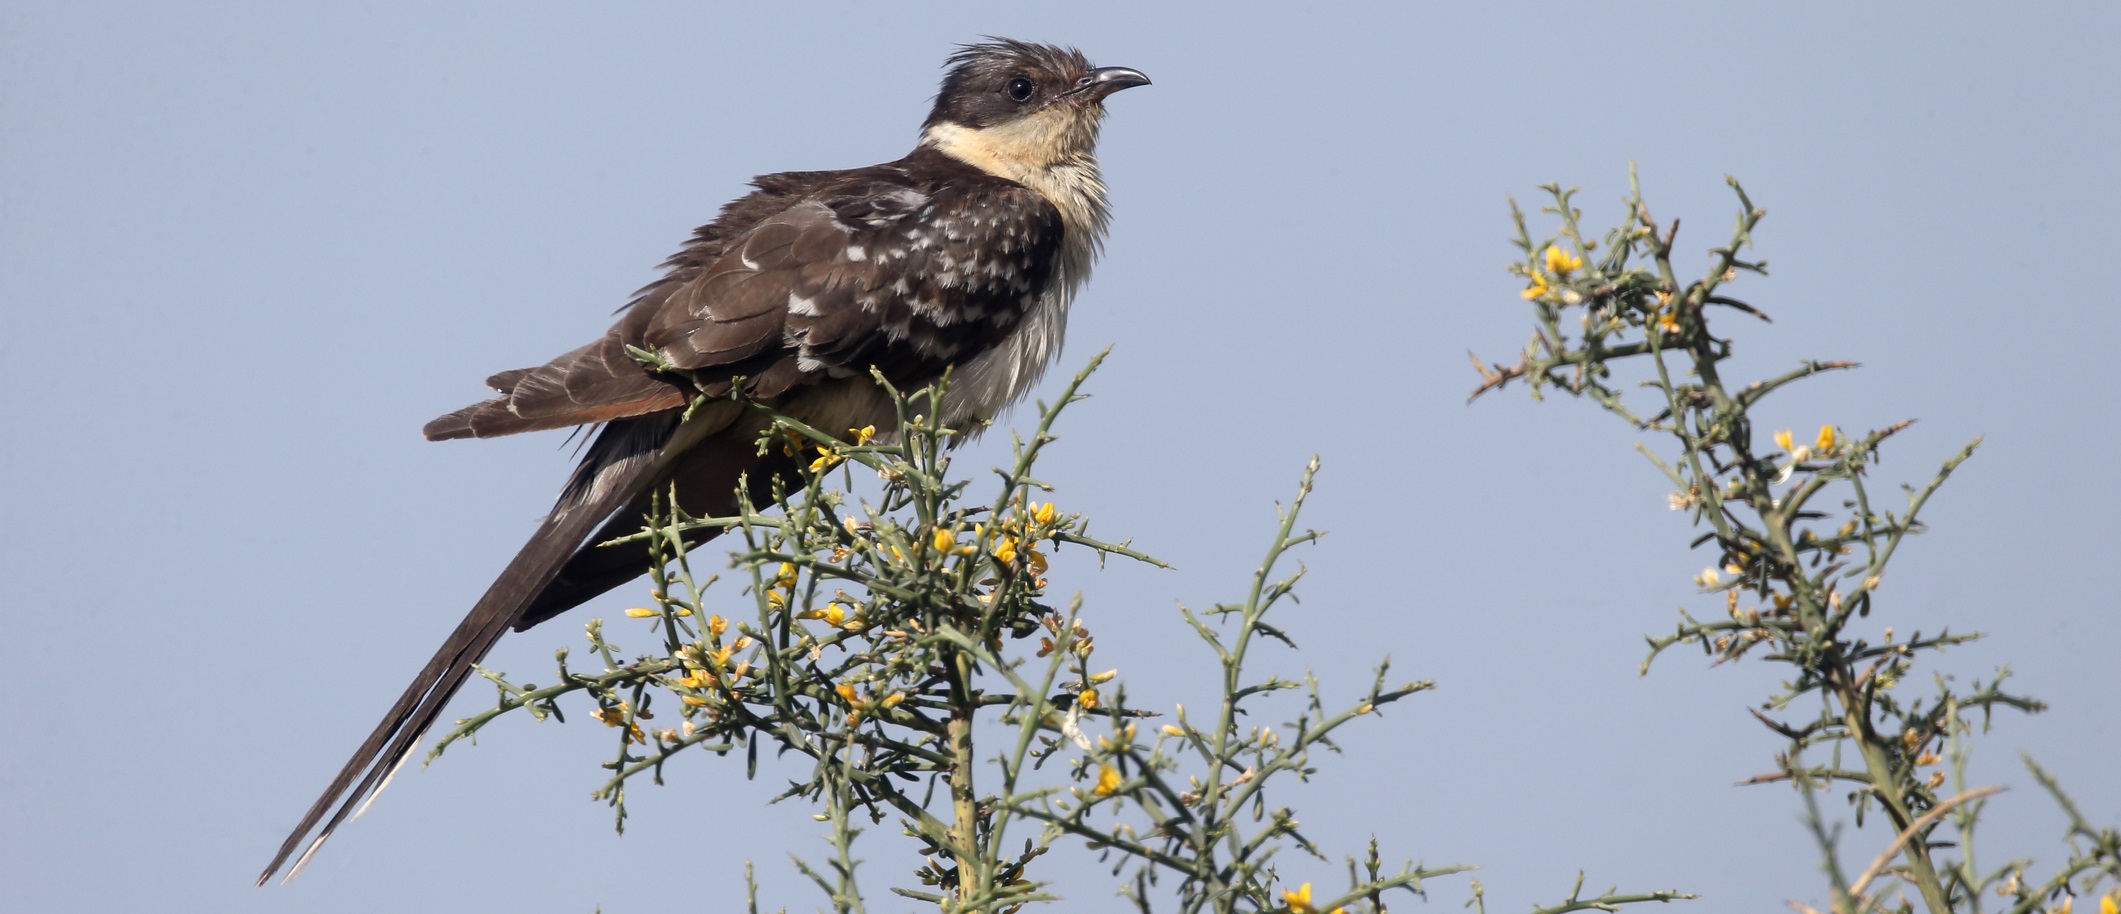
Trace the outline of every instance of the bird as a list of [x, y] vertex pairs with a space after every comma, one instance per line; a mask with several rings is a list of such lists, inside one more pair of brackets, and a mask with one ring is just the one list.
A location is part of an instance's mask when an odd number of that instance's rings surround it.
[[695, 517], [732, 514], [744, 487], [756, 498], [797, 465], [787, 454], [760, 454], [757, 441], [769, 423], [733, 393], [822, 429], [875, 427], [885, 436], [896, 430], [896, 410], [877, 376], [904, 390], [951, 376], [935, 418], [949, 428], [989, 419], [1026, 394], [1059, 352], [1071, 302], [1102, 252], [1110, 210], [1095, 150], [1110, 94], [1151, 82], [1139, 69], [1094, 66], [1075, 48], [990, 37], [955, 49], [913, 150], [897, 161], [846, 170], [764, 174], [662, 264], [663, 277], [637, 291], [604, 336], [536, 367], [503, 371], [486, 380], [494, 396], [427, 422], [427, 440], [482, 438], [561, 428], [595, 429], [548, 515], [310, 807], [257, 880], [261, 887], [284, 867], [291, 880], [345, 820], [374, 799], [504, 632], [527, 629], [648, 572], [647, 545], [598, 545], [641, 529], [652, 497], [674, 490], [679, 506]]

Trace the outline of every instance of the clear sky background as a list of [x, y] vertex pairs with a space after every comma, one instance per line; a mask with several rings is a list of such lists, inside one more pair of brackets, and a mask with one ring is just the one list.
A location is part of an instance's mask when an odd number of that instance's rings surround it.
[[[1550, 180], [1580, 185], [1589, 223], [1613, 225], [1631, 160], [1659, 217], [1681, 216], [1689, 268], [1729, 231], [1733, 173], [1771, 213], [1756, 238], [1775, 275], [1735, 287], [1777, 320], [1737, 323], [1743, 376], [1778, 372], [1803, 357], [1859, 359], [1865, 367], [1776, 400], [1765, 427], [1922, 422], [1892, 442], [1882, 480], [1920, 480], [1972, 436], [1988, 443], [1939, 496], [1882, 593], [1881, 613], [1903, 626], [1997, 632], [1938, 667], [1965, 679], [2008, 663], [2053, 712], [2000, 718], [1977, 758], [1980, 781], [2004, 784], [1983, 858], [2059, 860], [2061, 820], [2015, 760], [2027, 751], [2061, 775], [2096, 822], [2121, 822], [2121, 703], [2116, 684], [2114, 340], [2121, 15], [2112, 5], [1647, 5], [797, 4], [146, 4], [0, 2], [0, 566], [10, 677], [0, 748], [0, 911], [731, 910], [752, 859], [769, 906], [821, 907], [785, 853], [823, 853], [805, 809], [762, 805], [777, 785], [707, 757], [675, 767], [670, 787], [638, 790], [623, 839], [589, 795], [611, 741], [601, 726], [510, 723], [395, 786], [290, 888], [249, 885], [288, 827], [537, 521], [570, 465], [559, 434], [429, 445], [419, 425], [481, 395], [480, 379], [586, 342], [685, 236], [759, 172], [869, 165], [908, 150], [951, 46], [987, 33], [1067, 43], [1157, 81], [1114, 98], [1102, 152], [1117, 211], [1106, 258], [1076, 307], [1057, 377], [1116, 347], [1044, 468], [1062, 503], [1178, 566], [1168, 573], [1058, 559], [1138, 703], [1207, 702], [1206, 663], [1174, 609], [1238, 597], [1308, 456], [1323, 455], [1303, 604], [1282, 619], [1306, 648], [1260, 669], [1318, 671], [1333, 696], [1352, 697], [1379, 656], [1441, 688], [1355, 727], [1317, 784], [1286, 797], [1337, 862], [1284, 861], [1285, 876], [1332, 884], [1372, 832], [1390, 857], [1479, 864], [1495, 912], [1561, 898], [1580, 867], [1593, 884], [1700, 891], [1692, 911], [1767, 911], [1825, 895], [1789, 790], [1740, 787], [1782, 744], [1746, 716], [1780, 670], [1675, 654], [1641, 678], [1642, 633], [1668, 630], [1706, 561], [1625, 427], [1585, 403], [1531, 403], [1518, 388], [1468, 407], [1467, 349], [1505, 359], [1528, 333], [1504, 202]], [[550, 626], [504, 639], [491, 664], [537, 676], [587, 619], [639, 601], [626, 590]], [[1114, 885], [1093, 863], [1055, 865], [1068, 910], [1112, 910]], [[880, 892], [914, 863], [882, 839], [867, 849], [876, 910], [918, 909]], [[1469, 890], [1465, 877], [1434, 881], [1429, 909], [1455, 912]], [[995, 463], [1007, 436], [991, 436], [962, 462]], [[1871, 830], [1850, 845], [1864, 861], [1887, 836]]]

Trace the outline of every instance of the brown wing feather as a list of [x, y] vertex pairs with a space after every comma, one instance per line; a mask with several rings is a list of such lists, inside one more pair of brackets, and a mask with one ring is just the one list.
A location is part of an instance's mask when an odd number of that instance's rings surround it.
[[825, 378], [863, 377], [873, 367], [904, 383], [918, 384], [993, 344], [1014, 328], [1044, 285], [1063, 231], [1058, 212], [1036, 192], [924, 150], [899, 163], [839, 173], [795, 173], [759, 178], [756, 192], [732, 203], [667, 264], [670, 275], [642, 290], [605, 337], [536, 368], [504, 372], [489, 380], [502, 395], [439, 417], [422, 431], [431, 439], [491, 436], [608, 421], [677, 408], [696, 390], [687, 379], [654, 373], [634, 358], [628, 347], [648, 350], [701, 378], [709, 395], [725, 393], [728, 385], [711, 375], [749, 378], [749, 393], [770, 398]]

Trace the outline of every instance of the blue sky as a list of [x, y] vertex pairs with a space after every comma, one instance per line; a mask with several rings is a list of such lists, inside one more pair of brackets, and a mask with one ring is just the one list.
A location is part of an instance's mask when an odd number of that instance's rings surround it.
[[[1879, 611], [1902, 626], [1996, 631], [1938, 667], [1966, 679], [2006, 664], [2053, 712], [2000, 719], [1977, 759], [1978, 780], [2006, 785], [1983, 856], [2056, 858], [2060, 820], [2015, 760], [2028, 751], [2063, 778], [2095, 821], [2121, 821], [2110, 526], [2116, 511], [2113, 266], [2121, 13], [2102, 5], [1871, 4], [1858, 8], [1622, 4], [1262, 6], [1078, 3], [1033, 8], [518, 4], [0, 4], [0, 480], [0, 550], [14, 682], [0, 758], [0, 909], [262, 910], [727, 908], [754, 860], [768, 907], [818, 908], [785, 853], [822, 853], [815, 824], [731, 764], [699, 759], [660, 790], [638, 790], [625, 838], [588, 796], [609, 741], [600, 727], [506, 725], [395, 786], [292, 887], [249, 887], [287, 827], [534, 524], [569, 466], [558, 435], [429, 445], [419, 425], [480, 395], [479, 380], [585, 342], [686, 234], [759, 172], [868, 165], [907, 150], [950, 48], [985, 33], [1068, 43], [1157, 80], [1113, 99], [1102, 153], [1117, 212], [1105, 259], [1075, 308], [1057, 378], [1115, 347], [1044, 469], [1062, 504], [1178, 566], [1168, 573], [1058, 559], [1138, 703], [1204, 702], [1206, 665], [1174, 609], [1237, 597], [1309, 455], [1323, 458], [1303, 604], [1283, 619], [1306, 650], [1269, 660], [1352, 697], [1379, 656], [1441, 688], [1357, 729], [1317, 783], [1287, 797], [1336, 857], [1377, 833], [1388, 856], [1477, 864], [1493, 911], [1559, 898], [1572, 880], [1702, 892], [1696, 910], [1767, 910], [1825, 894], [1790, 792], [1731, 785], [1768, 767], [1779, 742], [1744, 713], [1774, 686], [1776, 670], [1675, 656], [1638, 678], [1643, 633], [1668, 629], [1705, 560], [1626, 428], [1585, 405], [1506, 394], [1466, 407], [1468, 348], [1501, 359], [1527, 334], [1504, 201], [1552, 180], [1580, 186], [1588, 221], [1613, 224], [1632, 161], [1660, 218], [1684, 217], [1686, 252], [1721, 241], [1734, 208], [1722, 176], [1737, 175], [1770, 214], [1755, 238], [1774, 275], [1735, 289], [1777, 320], [1743, 330], [1738, 372], [1760, 376], [1812, 356], [1865, 363], [1775, 402], [1766, 425], [1870, 427], [1920, 417], [1887, 451], [1886, 478], [1918, 480], [1974, 435], [1988, 442], [1929, 509], [1934, 530], [1904, 549]], [[503, 644], [491, 664], [532, 674], [589, 619], [635, 602], [625, 593]], [[1091, 863], [1056, 866], [1067, 910], [1110, 910], [1112, 883]], [[867, 851], [876, 887], [915, 863], [882, 839]], [[1468, 882], [1443, 879], [1428, 905], [1456, 911]], [[1287, 876], [1328, 883], [1340, 865], [1290, 863]], [[959, 464], [994, 463], [1007, 436], [990, 436]]]

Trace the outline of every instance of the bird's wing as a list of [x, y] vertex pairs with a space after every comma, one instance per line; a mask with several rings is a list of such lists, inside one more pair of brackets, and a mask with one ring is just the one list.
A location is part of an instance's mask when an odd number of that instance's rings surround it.
[[653, 351], [672, 366], [693, 371], [711, 396], [728, 392], [727, 378], [745, 376], [749, 395], [770, 400], [795, 387], [831, 378], [863, 376], [874, 366], [895, 379], [924, 380], [990, 346], [1014, 328], [1045, 284], [1064, 230], [1058, 213], [1042, 196], [1013, 183], [984, 177], [917, 189], [901, 175], [865, 175], [865, 171], [787, 206], [727, 242], [719, 257], [702, 267], [680, 266], [672, 278], [648, 287], [604, 337], [535, 368], [501, 372], [487, 382], [502, 395], [437, 418], [423, 430], [428, 439], [483, 437], [601, 422], [676, 408], [693, 393], [681, 379], [645, 369], [632, 350]]
[[[820, 194], [768, 217], [668, 297], [649, 326], [627, 338], [672, 364], [693, 370], [712, 396], [724, 393], [733, 375], [745, 376], [748, 393], [828, 430], [888, 423], [890, 410], [867, 379], [870, 365], [902, 385], [924, 383], [950, 363], [981, 350], [1020, 321], [1027, 289], [1043, 284], [1060, 228], [1050, 206], [1016, 185], [991, 182], [969, 195], [960, 190], [914, 191], [903, 181], [885, 181]], [[742, 424], [692, 448], [670, 471], [613, 516], [591, 542], [614, 540], [637, 530], [650, 497], [674, 487], [678, 505], [693, 516], [725, 516], [737, 510], [737, 481], [748, 474], [753, 500], [767, 499], [775, 473], [792, 470], [797, 462], [772, 454], [759, 456], [753, 443], [763, 426]], [[583, 547], [514, 623], [516, 630], [526, 629], [641, 575], [649, 562], [646, 543]], [[1005, 269], [989, 268], [997, 256], [1011, 258]]]
[[[540, 367], [500, 373], [489, 382], [504, 395], [439, 418], [425, 429], [429, 438], [471, 437], [606, 422], [547, 519], [421, 671], [305, 815], [258, 880], [262, 885], [318, 830], [289, 876], [402, 765], [500, 635], [535, 605], [540, 619], [566, 608], [538, 602], [601, 522], [672, 477], [707, 465], [719, 480], [754, 447], [749, 437], [725, 434], [740, 412], [732, 402], [715, 403], [681, 424], [678, 409], [692, 394], [675, 379], [653, 374], [627, 351], [628, 346], [654, 351], [670, 364], [693, 372], [707, 395], [723, 393], [741, 376], [750, 395], [771, 400], [796, 388], [836, 380], [864, 384], [871, 365], [898, 381], [921, 384], [1008, 334], [1042, 288], [1063, 228], [1051, 204], [1019, 185], [998, 181], [952, 181], [919, 189], [865, 169], [782, 209], [730, 240], [714, 261], [648, 290], [604, 338]], [[608, 589], [607, 574], [593, 587], [573, 587], [568, 594], [575, 603]], [[733, 449], [729, 461], [689, 450]], [[619, 582], [647, 571], [643, 560]]]

